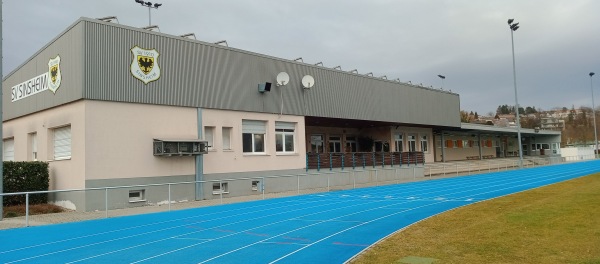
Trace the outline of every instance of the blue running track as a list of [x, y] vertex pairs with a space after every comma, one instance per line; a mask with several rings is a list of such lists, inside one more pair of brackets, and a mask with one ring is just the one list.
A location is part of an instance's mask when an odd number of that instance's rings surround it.
[[595, 173], [600, 171], [600, 160], [493, 173], [332, 192], [176, 211], [0, 231], [0, 263], [251, 263], [342, 263], [384, 237], [415, 222], [454, 208]]

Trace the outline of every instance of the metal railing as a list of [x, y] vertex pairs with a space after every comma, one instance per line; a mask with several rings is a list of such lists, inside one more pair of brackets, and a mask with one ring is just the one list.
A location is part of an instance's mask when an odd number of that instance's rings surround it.
[[[214, 205], [289, 196], [382, 185], [419, 180], [423, 178], [423, 166], [409, 166], [411, 167], [337, 171], [289, 175], [283, 175], [202, 181], [177, 182], [169, 183], [104, 187], [77, 189], [43, 191], [8, 193], [0, 194], [0, 196], [10, 196], [25, 195], [25, 216], [21, 217], [6, 218], [3, 220], [17, 219], [21, 221], [21, 226], [30, 226], [33, 217], [38, 217], [37, 222], [66, 222], [151, 212], [170, 211], [174, 208], [179, 209]], [[30, 215], [29, 196], [39, 194], [53, 195], [67, 193], [82, 193], [87, 197], [93, 196], [102, 199], [102, 207], [82, 212], [74, 212], [40, 215]], [[152, 191], [154, 197], [161, 196], [163, 197], [133, 202], [118, 200], [114, 197], [118, 191], [141, 190]], [[190, 202], [194, 195], [191, 191], [188, 196], [175, 198], [174, 189], [182, 190], [181, 186], [185, 186], [189, 190], [194, 190], [196, 184], [204, 184], [205, 189], [212, 190], [208, 199]], [[52, 219], [53, 215], [61, 215], [56, 217], [58, 220]], [[210, 187], [217, 186], [217, 190]]]
[[[17, 220], [17, 226], [29, 226], [32, 219], [37, 222], [52, 223], [67, 222], [116, 216], [166, 211], [246, 201], [349, 189], [445, 177], [518, 169], [518, 159], [508, 158], [473, 161], [465, 161], [419, 165], [389, 167], [372, 169], [338, 170], [290, 175], [282, 175], [201, 181], [178, 182], [154, 184], [102, 187], [92, 188], [10, 193], [4, 193], [0, 196], [8, 196], [25, 195], [25, 216], [6, 218], [1, 222]], [[82, 197], [94, 201], [97, 208], [85, 208], [85, 212], [71, 212], [31, 216], [30, 211], [30, 195], [46, 194], [55, 196], [66, 193], [83, 193]], [[524, 168], [596, 159], [593, 154], [570, 157], [547, 157], [543, 158], [533, 157], [524, 160]], [[129, 193], [127, 191], [145, 189], [149, 198], [131, 202], [125, 196], [119, 199], [119, 195]], [[206, 193], [203, 200], [195, 201], [195, 186], [201, 183]]]

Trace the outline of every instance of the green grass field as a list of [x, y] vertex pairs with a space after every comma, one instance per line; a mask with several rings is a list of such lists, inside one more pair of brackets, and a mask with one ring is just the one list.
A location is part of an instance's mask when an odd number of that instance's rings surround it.
[[435, 216], [411, 226], [376, 245], [351, 263], [578, 263], [600, 263], [600, 174], [588, 176], [460, 208]]

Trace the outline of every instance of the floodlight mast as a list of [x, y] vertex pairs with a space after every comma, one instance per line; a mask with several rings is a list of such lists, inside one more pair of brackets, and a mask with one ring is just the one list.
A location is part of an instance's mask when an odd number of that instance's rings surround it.
[[134, 0], [135, 2], [140, 4], [145, 7], [148, 7], [149, 18], [149, 22], [148, 26], [151, 26], [151, 8], [158, 9], [158, 7], [162, 6], [162, 4], [158, 3], [154, 3], [154, 4], [151, 2], [145, 2], [142, 0]]
[[510, 29], [511, 35], [512, 58], [513, 66], [514, 91], [515, 95], [515, 104], [516, 120], [517, 132], [518, 138], [517, 136], [519, 151], [519, 168], [523, 168], [523, 156], [521, 136], [521, 129], [519, 113], [519, 107], [517, 91], [516, 72], [515, 60], [514, 49], [514, 43], [513, 32], [519, 28], [518, 23], [513, 23], [515, 19], [508, 19], [508, 24]]

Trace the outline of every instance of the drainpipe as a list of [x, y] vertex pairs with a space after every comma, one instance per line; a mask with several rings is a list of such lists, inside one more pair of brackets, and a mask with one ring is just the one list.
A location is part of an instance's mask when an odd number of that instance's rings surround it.
[[[195, 158], [195, 199], [198, 200], [203, 200], [203, 183], [199, 183], [198, 181], [203, 181], [203, 154], [201, 155], [196, 155]], [[202, 131], [202, 108], [197, 108], [197, 127], [198, 139], [202, 139], [203, 136]]]

